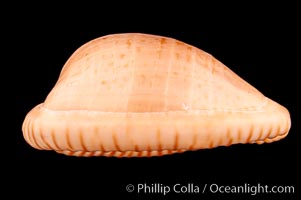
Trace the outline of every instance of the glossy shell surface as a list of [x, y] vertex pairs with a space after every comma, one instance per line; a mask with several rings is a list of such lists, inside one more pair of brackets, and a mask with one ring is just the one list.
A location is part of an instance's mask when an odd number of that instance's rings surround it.
[[148, 156], [155, 156], [187, 151], [241, 143], [257, 143], [272, 142], [284, 138], [290, 129], [290, 117], [288, 111], [282, 106], [266, 97], [220, 62], [209, 54], [197, 48], [174, 39], [160, 36], [135, 33], [102, 36], [85, 44], [76, 51], [68, 60], [61, 71], [58, 81], [43, 103], [39, 104], [28, 113], [24, 121], [22, 129], [25, 140], [36, 149], [53, 150], [67, 155], [84, 156], [115, 156], [119, 157]]

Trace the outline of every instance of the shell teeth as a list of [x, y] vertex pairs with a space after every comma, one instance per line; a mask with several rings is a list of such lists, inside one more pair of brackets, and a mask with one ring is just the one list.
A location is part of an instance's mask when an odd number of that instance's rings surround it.
[[176, 153], [182, 153], [186, 151], [187, 150], [180, 149], [178, 150], [172, 150], [152, 151], [138, 151], [140, 152], [132, 151], [126, 151], [122, 152], [116, 151], [110, 151], [106, 152], [98, 151], [89, 151], [91, 152], [80, 151], [58, 150], [55, 152], [62, 154], [64, 154], [68, 156], [89, 157], [93, 156], [97, 156], [116, 157], [144, 157], [159, 156], [168, 155]]
[[134, 33], [110, 35], [95, 39], [80, 47], [68, 60], [61, 71], [59, 79], [43, 103], [32, 109], [25, 118], [22, 127], [24, 138], [31, 146], [38, 149], [53, 150], [66, 155], [78, 156], [135, 157], [143, 157], [160, 156], [194, 150], [226, 146], [239, 143], [268, 143], [282, 139], [287, 135], [291, 125], [289, 113], [285, 108], [267, 98], [212, 56], [197, 48], [174, 39], [160, 36]]

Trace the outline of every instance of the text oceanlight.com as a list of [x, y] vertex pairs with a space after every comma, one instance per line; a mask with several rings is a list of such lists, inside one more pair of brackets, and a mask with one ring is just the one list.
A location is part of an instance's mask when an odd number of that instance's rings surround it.
[[130, 184], [126, 185], [126, 191], [131, 193], [146, 194], [159, 194], [166, 195], [170, 193], [179, 193], [186, 194], [184, 193], [193, 194], [203, 194], [207, 193], [218, 194], [248, 194], [252, 195], [263, 194], [274, 194], [281, 193], [290, 194], [294, 193], [295, 188], [292, 185], [288, 186], [277, 185], [255, 184], [250, 184], [246, 183], [239, 185], [223, 185], [215, 183], [207, 184], [200, 184], [190, 183], [182, 184], [178, 183], [171, 185], [164, 184], [160, 183], [154, 183], [150, 184], [144, 183], [140, 183], [136, 184]]

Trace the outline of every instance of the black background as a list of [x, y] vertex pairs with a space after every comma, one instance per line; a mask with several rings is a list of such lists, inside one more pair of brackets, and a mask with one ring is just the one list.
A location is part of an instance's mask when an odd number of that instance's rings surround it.
[[[213, 21], [214, 14], [202, 17], [197, 13], [186, 21], [171, 17], [167, 15], [160, 19], [144, 19], [139, 17], [142, 12], [128, 19], [124, 13], [115, 19], [117, 11], [109, 15], [85, 14], [79, 11], [70, 14], [64, 12], [70, 8], [66, 8], [59, 11], [53, 10], [46, 12], [41, 8], [24, 15], [20, 21], [23, 26], [16, 26], [17, 34], [14, 40], [21, 55], [13, 61], [16, 65], [18, 84], [14, 102], [16, 114], [14, 130], [16, 137], [16, 187], [28, 190], [23, 195], [33, 198], [41, 197], [34, 192], [39, 191], [46, 196], [58, 198], [58, 194], [68, 197], [83, 195], [87, 199], [103, 199], [105, 195], [122, 194], [123, 198], [142, 199], [151, 195], [145, 194], [127, 193], [125, 189], [126, 184], [151, 183], [159, 183], [167, 185], [193, 183], [197, 185], [216, 183], [222, 185], [262, 184], [275, 185], [295, 185], [295, 194], [276, 194], [268, 196], [272, 198], [279, 197], [283, 199], [295, 198], [300, 191], [300, 157], [300, 117], [298, 101], [299, 86], [298, 69], [300, 64], [297, 60], [300, 52], [299, 45], [296, 20], [293, 12], [285, 16], [278, 10], [268, 10], [250, 12], [242, 17], [244, 10], [232, 17], [226, 18], [226, 12]], [[286, 138], [280, 141], [269, 144], [258, 145], [254, 144], [234, 145], [230, 147], [222, 147], [161, 157], [143, 158], [70, 157], [50, 151], [41, 151], [34, 149], [27, 144], [23, 138], [21, 128], [25, 115], [36, 105], [43, 102], [55, 83], [62, 67], [73, 52], [82, 45], [92, 39], [109, 34], [127, 32], [137, 32], [162, 35], [180, 40], [202, 49], [214, 56], [268, 97], [287, 107], [291, 114], [292, 124], [290, 132]], [[182, 198], [190, 199], [223, 198], [222, 194], [208, 194], [188, 194], [174, 195], [177, 199]], [[225, 195], [239, 199], [253, 196], [247, 195]], [[167, 198], [158, 193], [154, 198], [159, 199]], [[171, 25], [175, 20], [179, 20], [172, 28]], [[264, 195], [256, 195], [257, 200]], [[188, 26], [188, 21], [193, 24]], [[161, 29], [162, 24], [165, 30]]]

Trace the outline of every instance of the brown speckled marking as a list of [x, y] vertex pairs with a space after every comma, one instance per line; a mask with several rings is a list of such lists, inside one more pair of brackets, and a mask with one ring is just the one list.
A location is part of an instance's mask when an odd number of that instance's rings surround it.
[[112, 136], [113, 142], [116, 150], [121, 152], [121, 150], [116, 137], [116, 133], [114, 132], [113, 131]]
[[157, 134], [156, 135], [158, 143], [158, 151], [162, 151], [161, 137], [161, 133], [159, 129], [157, 129]]
[[162, 54], [162, 46], [166, 43], [166, 39], [165, 38], [161, 38], [160, 41], [160, 46], [158, 50], [158, 54], [159, 60], [161, 58]]
[[161, 38], [160, 43], [160, 45], [162, 45], [166, 43], [166, 38]]
[[51, 137], [52, 139], [56, 150], [60, 149], [57, 143], [54, 130], [51, 130]]
[[141, 151], [139, 151], [137, 155], [137, 157], [141, 157], [143, 152]]
[[197, 141], [197, 137], [196, 130], [193, 135], [193, 139], [192, 143], [188, 149], [189, 150], [193, 150], [195, 145]]
[[213, 148], [214, 141], [212, 139], [209, 144], [209, 148]]
[[80, 144], [83, 150], [84, 151], [88, 151], [85, 145], [82, 131], [81, 129], [79, 132]]
[[136, 152], [139, 152], [140, 150], [137, 144], [136, 146], [135, 144], [134, 149]]
[[128, 49], [130, 46], [131, 48], [132, 43], [132, 39], [128, 39], [127, 42]]
[[192, 59], [192, 56], [190, 55], [194, 55], [195, 52], [192, 51], [192, 47], [187, 47], [186, 61], [186, 62], [190, 63]]
[[65, 133], [66, 131], [66, 136], [67, 148], [72, 151], [73, 149], [70, 141], [69, 130], [67, 127], [66, 129]]
[[49, 144], [44, 137], [44, 135], [42, 131], [42, 129], [40, 126], [40, 135], [42, 142], [46, 145], [48, 149], [52, 149], [52, 148]]
[[174, 148], [172, 149], [176, 150], [178, 147], [179, 138], [179, 134], [178, 131], [176, 131], [175, 136]]

